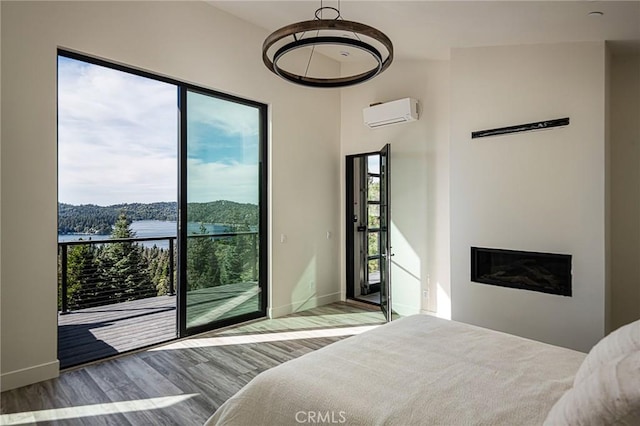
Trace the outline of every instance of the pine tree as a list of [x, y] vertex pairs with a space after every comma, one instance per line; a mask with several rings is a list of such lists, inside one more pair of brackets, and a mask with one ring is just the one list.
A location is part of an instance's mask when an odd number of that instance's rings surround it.
[[[215, 251], [215, 243], [213, 239], [209, 237], [203, 237], [191, 236], [187, 242], [187, 289], [192, 290], [217, 286], [221, 285], [221, 273], [218, 258]], [[207, 234], [207, 228], [201, 223], [199, 231], [201, 235]]]
[[[101, 294], [105, 295], [111, 303], [116, 303], [154, 296], [158, 293], [149, 275], [148, 264], [143, 255], [143, 249], [140, 245], [130, 242], [119, 242], [106, 244], [99, 258], [102, 279], [100, 285]], [[135, 238], [135, 233], [130, 228], [130, 222], [122, 211], [111, 234], [111, 239], [118, 239]]]
[[249, 240], [252, 236], [244, 235], [239, 235], [234, 237], [228, 250], [227, 250], [224, 264], [226, 273], [226, 283], [235, 284], [250, 280], [251, 272], [252, 272], [248, 266], [250, 266], [251, 255], [250, 250], [250, 244]]
[[79, 309], [94, 306], [99, 298], [96, 292], [95, 284], [98, 279], [95, 251], [92, 245], [78, 245], [74, 246], [68, 246], [67, 263], [67, 295], [68, 305], [70, 309]]
[[156, 289], [158, 296], [169, 294], [169, 250], [161, 249], [154, 245], [153, 247], [144, 249], [144, 258], [148, 265], [149, 274]]

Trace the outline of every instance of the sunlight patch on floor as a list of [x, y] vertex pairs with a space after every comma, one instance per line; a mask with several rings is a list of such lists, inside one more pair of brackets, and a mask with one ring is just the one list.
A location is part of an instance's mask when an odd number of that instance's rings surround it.
[[380, 323], [384, 323], [384, 318], [380, 310], [373, 310], [368, 312], [347, 313], [316, 315], [297, 315], [263, 320], [259, 323], [254, 323], [247, 325], [240, 325], [226, 330], [216, 331], [216, 335], [231, 335], [240, 333], [262, 327], [272, 329], [287, 329], [292, 330], [304, 328], [319, 327], [323, 328], [330, 327], [340, 327], [344, 325], [350, 325]]
[[199, 395], [200, 394], [188, 394], [128, 401], [123, 401], [107, 403], [50, 409], [0, 415], [0, 424], [5, 425], [14, 425], [31, 424], [40, 422], [90, 417], [138, 411], [143, 411], [166, 408], [173, 405]]
[[[230, 299], [221, 305], [211, 310], [204, 314], [192, 319], [188, 320], [188, 326], [193, 327], [208, 324], [224, 316], [238, 306], [247, 301], [262, 291], [256, 284], [256, 286], [241, 293], [241, 294]], [[187, 293], [187, 298], [189, 298], [189, 293]]]
[[292, 340], [332, 337], [349, 336], [359, 334], [374, 329], [380, 325], [371, 325], [369, 326], [344, 327], [307, 330], [270, 333], [265, 333], [231, 336], [224, 336], [204, 338], [192, 338], [148, 350], [155, 351], [209, 347], [248, 344]]

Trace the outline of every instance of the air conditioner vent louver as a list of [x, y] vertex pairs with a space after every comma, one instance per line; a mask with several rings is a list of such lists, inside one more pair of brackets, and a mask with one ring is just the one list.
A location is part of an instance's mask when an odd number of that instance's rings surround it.
[[419, 118], [418, 105], [417, 99], [409, 98], [405, 98], [399, 100], [378, 104], [368, 107], [363, 109], [364, 124], [371, 128], [378, 128], [390, 125], [414, 121]]

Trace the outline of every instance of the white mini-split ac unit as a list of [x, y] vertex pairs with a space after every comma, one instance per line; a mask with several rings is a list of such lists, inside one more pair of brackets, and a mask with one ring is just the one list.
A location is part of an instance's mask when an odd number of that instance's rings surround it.
[[363, 109], [364, 124], [371, 128], [377, 128], [390, 125], [414, 121], [419, 118], [418, 101], [412, 98], [405, 98], [399, 100], [376, 104]]

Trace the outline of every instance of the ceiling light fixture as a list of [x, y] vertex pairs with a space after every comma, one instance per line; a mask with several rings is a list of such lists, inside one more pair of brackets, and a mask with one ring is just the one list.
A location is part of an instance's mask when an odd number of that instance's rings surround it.
[[[310, 87], [344, 87], [360, 83], [373, 78], [388, 68], [393, 60], [393, 45], [390, 39], [382, 32], [370, 26], [358, 22], [343, 20], [340, 13], [340, 1], [337, 2], [338, 8], [325, 6], [321, 0], [320, 7], [315, 12], [315, 19], [291, 24], [277, 30], [267, 37], [263, 43], [262, 52], [263, 61], [268, 69], [284, 79], [297, 84]], [[370, 64], [364, 72], [358, 72], [351, 75], [327, 78], [308, 74], [311, 62], [315, 51], [328, 47], [330, 53], [331, 48], [337, 48], [340, 56], [349, 56], [343, 53], [350, 49], [364, 52]], [[294, 72], [286, 65], [293, 59], [301, 59], [301, 55], [307, 63]], [[323, 19], [324, 12], [336, 15], [331, 19]]]

